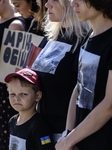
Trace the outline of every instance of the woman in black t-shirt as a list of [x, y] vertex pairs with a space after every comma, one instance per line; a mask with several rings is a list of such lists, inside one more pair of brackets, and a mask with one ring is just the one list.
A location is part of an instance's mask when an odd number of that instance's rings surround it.
[[83, 39], [89, 28], [87, 22], [81, 23], [78, 21], [68, 0], [60, 0], [56, 1], [52, 0], [48, 0], [48, 1], [45, 6], [48, 10], [48, 13], [45, 22], [45, 28], [46, 36], [48, 37], [48, 41], [46, 45], [42, 51], [40, 53], [37, 58], [32, 67], [33, 70], [37, 71], [41, 82], [43, 93], [42, 101], [40, 103], [40, 112], [44, 117], [48, 123], [52, 131], [53, 136], [54, 138], [54, 142], [57, 142], [57, 140], [61, 135], [61, 134], [65, 129], [66, 118], [69, 101], [72, 91], [76, 83], [77, 79], [77, 57], [79, 52], [78, 48], [75, 52], [75, 47], [79, 46], [80, 41]]

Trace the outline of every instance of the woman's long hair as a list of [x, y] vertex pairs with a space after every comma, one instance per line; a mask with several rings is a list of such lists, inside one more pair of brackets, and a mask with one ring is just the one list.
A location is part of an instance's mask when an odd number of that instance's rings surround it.
[[38, 24], [37, 28], [42, 29], [43, 29], [43, 23], [44, 19], [47, 9], [45, 6], [45, 5], [47, 1], [48, 0], [42, 0], [40, 1], [41, 3], [39, 7], [40, 7], [40, 8], [38, 12], [39, 13], [35, 13], [35, 17], [34, 15], [36, 22], [37, 20]]
[[63, 35], [62, 28], [63, 27], [65, 27], [65, 30], [64, 37], [66, 37], [70, 38], [73, 34], [74, 32], [78, 38], [79, 39], [85, 36], [85, 35], [89, 30], [90, 29], [89, 24], [88, 22], [80, 22], [75, 14], [74, 10], [73, 9], [68, 0], [59, 0], [59, 1], [62, 6], [64, 10], [63, 18], [62, 18], [61, 22], [52, 22], [49, 20], [49, 16], [47, 13], [44, 25], [45, 30], [46, 34], [46, 36], [47, 36], [49, 40], [56, 40], [58, 36], [60, 31], [62, 32]]

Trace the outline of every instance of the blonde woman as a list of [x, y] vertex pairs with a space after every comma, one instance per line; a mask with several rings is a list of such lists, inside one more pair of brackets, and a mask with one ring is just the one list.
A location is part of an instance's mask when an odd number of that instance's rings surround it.
[[46, 45], [39, 55], [38, 56], [32, 67], [32, 69], [38, 72], [40, 80], [42, 85], [43, 93], [42, 101], [40, 103], [40, 112], [44, 117], [48, 123], [52, 131], [54, 142], [55, 143], [65, 129], [66, 119], [68, 107], [69, 102], [71, 94], [75, 85], [77, 81], [77, 64], [78, 60], [77, 59], [79, 52], [79, 48], [81, 40], [82, 40], [88, 31], [89, 27], [87, 22], [81, 23], [78, 20], [68, 0], [48, 0], [48, 1], [45, 6], [48, 10], [47, 19], [46, 17], [45, 24], [45, 30], [48, 41]]

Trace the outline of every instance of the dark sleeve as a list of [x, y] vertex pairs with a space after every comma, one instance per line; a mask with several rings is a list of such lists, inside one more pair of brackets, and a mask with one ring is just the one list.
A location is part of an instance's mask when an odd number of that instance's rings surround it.
[[17, 120], [18, 116], [18, 114], [17, 114], [13, 116], [12, 116], [9, 121], [8, 123], [9, 133], [10, 134], [12, 134], [14, 132]]
[[[35, 136], [36, 148], [37, 146], [39, 150], [54, 150], [54, 146], [53, 143], [52, 138], [48, 129], [46, 125], [46, 127], [42, 126], [44, 127], [40, 127], [42, 128], [38, 131], [40, 132], [37, 132], [37, 134]], [[38, 141], [37, 143], [37, 139], [38, 137]]]
[[112, 70], [112, 50], [110, 50], [108, 62], [108, 69], [111, 70]]
[[8, 125], [9, 135], [10, 133], [10, 129], [12, 118], [10, 118], [10, 120], [8, 121]]
[[32, 15], [31, 17], [30, 17], [26, 19], [25, 19], [27, 30], [26, 30], [27, 32], [29, 28], [31, 24], [31, 23], [34, 18]]
[[27, 140], [26, 147], [27, 150], [54, 150], [53, 140], [52, 139], [50, 131], [47, 125], [43, 119], [39, 119], [38, 122], [38, 124], [34, 126], [33, 125], [33, 130], [30, 135], [29, 139]]

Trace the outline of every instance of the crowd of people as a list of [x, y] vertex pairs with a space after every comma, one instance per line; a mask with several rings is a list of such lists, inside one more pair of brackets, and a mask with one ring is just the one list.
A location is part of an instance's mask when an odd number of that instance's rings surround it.
[[44, 37], [38, 46], [42, 49], [30, 68], [24, 68], [17, 72], [9, 73], [4, 79], [5, 83], [0, 83], [0, 118], [1, 122], [0, 133], [0, 150], [55, 150], [100, 150], [98, 149], [107, 150], [111, 150], [112, 136], [111, 132], [112, 130], [111, 123], [112, 125], [112, 101], [111, 97], [112, 77], [112, 52], [111, 50], [112, 46], [111, 42], [112, 38], [111, 36], [112, 24], [112, 0], [106, 0], [38, 0], [1, 0], [0, 7], [0, 42], [1, 44], [5, 28], [9, 28], [11, 30], [18, 30], [35, 34]]
[[[0, 45], [1, 47], [4, 30], [6, 28], [13, 30], [16, 30], [28, 32], [38, 35], [42, 36], [44, 35], [42, 27], [42, 19], [45, 14], [46, 9], [45, 8], [45, 3], [46, 1], [44, 0], [37, 4], [36, 0], [32, 1], [32, 0], [25, 1], [27, 0], [21, 1], [23, 0], [17, 0], [12, 1], [8, 0], [2, 0], [0, 4]], [[0, 149], [3, 150], [8, 150], [9, 137], [8, 122], [11, 117], [15, 114], [17, 113], [10, 105], [8, 95], [7, 88], [5, 83], [0, 82]], [[39, 24], [39, 26], [37, 29], [37, 24]], [[38, 18], [38, 13], [40, 14]], [[2, 71], [2, 68], [1, 69]]]

